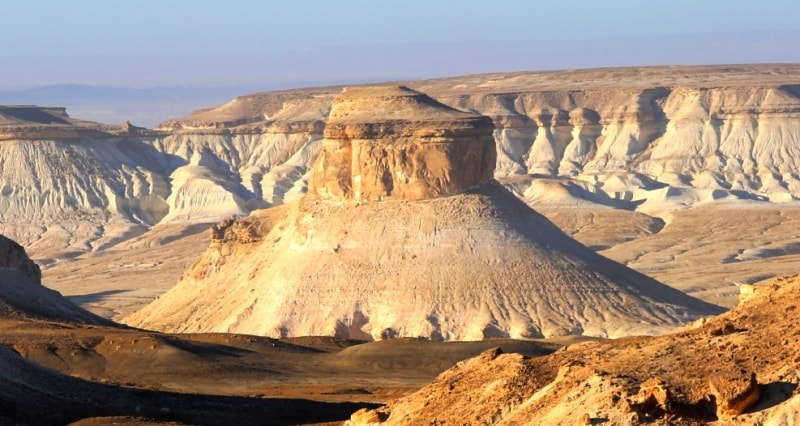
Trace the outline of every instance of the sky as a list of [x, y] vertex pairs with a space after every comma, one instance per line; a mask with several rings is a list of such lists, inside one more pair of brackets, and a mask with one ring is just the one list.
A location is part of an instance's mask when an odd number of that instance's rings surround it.
[[228, 86], [258, 84], [281, 84], [370, 79], [407, 79], [489, 72], [629, 65], [765, 62], [799, 62], [800, 4], [797, 0], [727, 0], [573, 1], [381, 0], [293, 1], [194, 0], [3, 0], [0, 10], [0, 40], [6, 40], [0, 52], [0, 90], [69, 83], [133, 87], [182, 86]]
[[142, 88], [173, 86], [196, 88], [225, 87], [269, 90], [278, 88], [453, 76], [477, 73], [623, 66], [733, 63], [800, 62], [800, 0], [606, 0], [602, 1], [466, 0], [283, 0], [2, 0], [0, 10], [0, 91], [66, 84]]

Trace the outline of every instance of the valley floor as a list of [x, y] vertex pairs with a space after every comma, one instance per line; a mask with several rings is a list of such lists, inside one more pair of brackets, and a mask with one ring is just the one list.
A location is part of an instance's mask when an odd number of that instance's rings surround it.
[[[17, 318], [0, 320], [0, 406], [7, 404], [14, 409], [0, 410], [0, 423], [11, 421], [16, 424], [63, 424], [84, 419], [80, 424], [107, 424], [96, 417], [107, 417], [138, 424], [136, 417], [182, 424], [301, 424], [347, 420], [358, 408], [371, 408], [415, 391], [457, 362], [494, 347], [531, 356], [546, 355], [560, 348], [561, 344], [529, 341], [495, 340], [479, 342], [440, 343], [413, 339], [400, 339], [369, 343], [322, 337], [275, 339], [229, 334], [168, 335], [132, 329], [96, 326]], [[47, 417], [37, 414], [44, 400], [49, 404]]]

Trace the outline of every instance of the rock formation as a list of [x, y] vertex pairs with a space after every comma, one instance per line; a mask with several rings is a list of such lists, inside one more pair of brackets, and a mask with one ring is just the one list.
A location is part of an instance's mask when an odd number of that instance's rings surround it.
[[[734, 282], [753, 282], [766, 278], [762, 263], [771, 261], [770, 274], [792, 273], [800, 251], [794, 231], [783, 232], [800, 216], [797, 212], [800, 129], [798, 125], [800, 65], [763, 65], [621, 68], [475, 75], [403, 83], [448, 106], [490, 117], [495, 125], [496, 178], [514, 194], [592, 249], [707, 301], [732, 306], [736, 303]], [[215, 223], [230, 217], [244, 217], [253, 210], [297, 200], [308, 190], [311, 168], [322, 149], [323, 129], [339, 87], [322, 87], [245, 95], [225, 104], [163, 123], [156, 131], [86, 122], [69, 117], [63, 108], [19, 106], [1, 108], [0, 127], [0, 233], [19, 241], [45, 269], [79, 259], [81, 254], [120, 248], [158, 225], [181, 226]], [[693, 238], [685, 247], [674, 243], [674, 237], [710, 220], [728, 230], [728, 241], [710, 241], [723, 234], [716, 228]], [[714, 212], [691, 212], [724, 206], [727, 216], [751, 223], [769, 220], [770, 233], [758, 227], [741, 227]], [[591, 233], [604, 226], [614, 238], [595, 238]], [[793, 209], [789, 212], [770, 212], [766, 209]]]
[[720, 309], [692, 298], [600, 256], [571, 239], [490, 178], [495, 156], [489, 120], [442, 105], [421, 94], [402, 87], [347, 89], [334, 103], [322, 151], [313, 170], [311, 190], [298, 203], [260, 212], [236, 224], [226, 221], [213, 229], [214, 243], [175, 288], [125, 321], [137, 327], [184, 332], [224, 331], [275, 336], [327, 335], [366, 339], [412, 336], [449, 340], [467, 340], [497, 337], [535, 337], [580, 334], [603, 336], [650, 333]]
[[[347, 424], [353, 426], [366, 424], [407, 425], [430, 424], [534, 424], [563, 425], [590, 424], [706, 424], [719, 420], [727, 425], [778, 424], [795, 424], [798, 419], [800, 372], [800, 337], [793, 314], [800, 299], [800, 277], [795, 276], [776, 280], [761, 286], [762, 290], [732, 311], [675, 334], [575, 344], [547, 356], [531, 358], [490, 350], [477, 357], [461, 362], [418, 391], [373, 411], [359, 411]], [[715, 335], [707, 331], [726, 328], [726, 324], [735, 324], [733, 333]]]
[[0, 234], [0, 269], [7, 269], [20, 271], [27, 279], [36, 284], [41, 284], [41, 271], [39, 266], [29, 258], [23, 247], [14, 241], [9, 239]]
[[748, 373], [744, 369], [721, 373], [710, 377], [709, 382], [710, 395], [714, 397], [717, 417], [721, 420], [728, 420], [743, 413], [757, 402], [761, 395], [761, 385], [757, 382], [756, 373]]
[[363, 87], [346, 89], [335, 99], [324, 133], [323, 147], [315, 166], [310, 184], [310, 190], [322, 195], [355, 200], [419, 200], [457, 194], [493, 178], [496, 153], [492, 135], [494, 128], [488, 117], [466, 114], [448, 107], [406, 87]]
[[[527, 203], [624, 207], [663, 216], [676, 209], [715, 200], [754, 199], [788, 202], [800, 198], [796, 144], [798, 138], [798, 66], [786, 65], [628, 68], [481, 75], [406, 83], [445, 104], [492, 118], [497, 152], [495, 177], [505, 179]], [[239, 97], [226, 104], [163, 123], [156, 132], [129, 125], [109, 126], [69, 118], [63, 108], [20, 106], [0, 108], [0, 139], [5, 141], [0, 152], [0, 231], [38, 252], [33, 243], [40, 240], [61, 256], [109, 246], [123, 236], [143, 232], [141, 227], [170, 222], [214, 222], [233, 215], [244, 216], [254, 209], [298, 199], [308, 187], [309, 171], [319, 152], [326, 119], [339, 88], [327, 87], [262, 93]], [[63, 232], [43, 232], [55, 223], [65, 224]], [[533, 175], [538, 179], [515, 179], [519, 175]]]
[[60, 294], [41, 285], [41, 273], [39, 267], [27, 257], [24, 248], [12, 240], [0, 235], [0, 319], [37, 318], [95, 324], [110, 324], [110, 323], [76, 306], [64, 298]]
[[149, 226], [165, 223], [192, 223], [212, 222], [235, 215], [241, 216], [292, 195], [296, 181], [303, 179], [312, 158], [316, 156], [318, 142], [322, 137], [322, 122], [302, 119], [272, 128], [259, 128], [236, 134], [198, 134], [190, 130], [176, 130], [171, 134], [146, 130], [128, 124], [116, 127], [72, 119], [60, 108], [22, 107], [3, 107], [0, 111], [0, 139], [5, 139], [0, 146], [0, 231], [13, 237], [44, 261], [68, 258], [84, 252], [104, 249], [146, 231]]

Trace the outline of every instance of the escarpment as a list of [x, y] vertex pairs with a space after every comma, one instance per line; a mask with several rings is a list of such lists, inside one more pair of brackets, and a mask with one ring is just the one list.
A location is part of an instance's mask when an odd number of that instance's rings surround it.
[[71, 119], [62, 108], [26, 107], [4, 107], [1, 111], [0, 134], [8, 136], [0, 146], [0, 231], [15, 238], [43, 259], [60, 259], [84, 252], [109, 248], [158, 224], [212, 222], [228, 217], [245, 215], [254, 209], [281, 203], [285, 199], [297, 198], [305, 191], [306, 177], [311, 160], [316, 157], [322, 134], [323, 121], [293, 116], [293, 124], [235, 132], [221, 129], [153, 131], [139, 128], [128, 123], [117, 127]]
[[[384, 161], [407, 164], [400, 176], [385, 174], [389, 164], [361, 171], [359, 161], [375, 154], [369, 138], [389, 131], [351, 122], [337, 131], [337, 116], [329, 116], [337, 86], [252, 94], [239, 97], [226, 104], [163, 123], [156, 132], [129, 125], [109, 126], [70, 118], [62, 108], [19, 106], [0, 109], [0, 230], [38, 253], [35, 242], [51, 236], [43, 232], [53, 223], [65, 224], [63, 235], [47, 242], [48, 247], [59, 247], [53, 255], [94, 250], [113, 245], [119, 235], [129, 235], [154, 224], [212, 222], [300, 198], [309, 188], [310, 170], [320, 151], [331, 166], [337, 165], [336, 150], [351, 149], [349, 171], [336, 166], [343, 174], [338, 188], [315, 187], [317, 192], [349, 190], [352, 197], [424, 198], [426, 193], [452, 193], [461, 181], [484, 182], [490, 170], [455, 167], [436, 181], [418, 176], [419, 164], [489, 154], [470, 151], [484, 135], [483, 118], [468, 121], [453, 135], [418, 134], [418, 145], [395, 143]], [[729, 66], [628, 68], [491, 74], [408, 82], [404, 85], [428, 94], [435, 102], [492, 119], [496, 158], [493, 176], [513, 184], [515, 192], [529, 204], [584, 202], [627, 208], [656, 216], [709, 201], [746, 199], [785, 203], [800, 199], [799, 163], [800, 67], [795, 65], [743, 65]], [[550, 181], [576, 189], [566, 199], [536, 186]], [[456, 145], [438, 144], [440, 138], [462, 141]], [[394, 128], [392, 137], [403, 139], [401, 128]], [[406, 154], [418, 163], [401, 161]], [[93, 228], [78, 233], [78, 226]]]
[[[272, 336], [328, 335], [372, 340], [408, 336], [445, 340], [469, 340], [496, 337], [535, 337], [577, 334], [608, 336], [655, 332], [720, 309], [692, 298], [599, 255], [573, 240], [490, 178], [495, 153], [491, 123], [485, 118], [450, 108], [405, 87], [382, 87], [347, 89], [334, 101], [323, 150], [313, 169], [311, 190], [298, 201], [273, 212], [271, 208], [242, 220], [223, 222], [213, 229], [214, 243], [173, 289], [124, 321], [134, 326], [173, 332], [225, 331]], [[249, 238], [248, 228], [259, 235], [258, 241]]]

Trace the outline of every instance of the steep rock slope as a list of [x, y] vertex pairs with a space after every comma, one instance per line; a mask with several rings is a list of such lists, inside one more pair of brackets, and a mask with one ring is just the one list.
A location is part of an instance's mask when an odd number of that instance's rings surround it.
[[756, 287], [747, 302], [720, 317], [700, 322], [678, 333], [655, 337], [626, 338], [613, 341], [575, 344], [546, 357], [530, 358], [494, 350], [460, 363], [417, 392], [372, 412], [354, 414], [349, 424], [495, 424], [500, 425], [523, 424], [573, 425], [578, 424], [704, 424], [718, 420], [728, 424], [796, 424], [798, 416], [800, 358], [797, 354], [800, 336], [791, 312], [796, 311], [800, 289], [800, 278], [793, 276]]
[[87, 312], [71, 303], [56, 292], [41, 285], [41, 273], [39, 267], [27, 257], [24, 248], [12, 240], [0, 235], [0, 320], [16, 318], [33, 318], [53, 320], [62, 320], [93, 324], [109, 324], [111, 323]]
[[244, 215], [255, 208], [262, 208], [291, 194], [296, 181], [302, 181], [308, 165], [318, 150], [314, 140], [321, 139], [321, 122], [301, 121], [295, 126], [286, 125], [238, 132], [221, 131], [214, 134], [195, 134], [188, 130], [171, 133], [149, 131], [128, 125], [120, 128], [73, 120], [61, 109], [50, 115], [52, 109], [32, 107], [3, 107], [4, 120], [0, 124], [0, 134], [9, 136], [0, 146], [0, 231], [12, 236], [36, 252], [40, 258], [62, 258], [93, 250], [102, 250], [146, 231], [147, 227], [162, 223], [193, 223], [215, 221], [234, 215]]
[[240, 221], [226, 221], [212, 229], [212, 245], [175, 288], [124, 321], [134, 326], [169, 331], [226, 331], [274, 336], [325, 335], [372, 339], [412, 336], [449, 340], [480, 339], [491, 337], [535, 337], [574, 334], [609, 336], [653, 332], [720, 309], [692, 298], [600, 256], [571, 239], [491, 179], [495, 159], [491, 123], [483, 117], [456, 111], [408, 88], [350, 88], [335, 100], [322, 152], [315, 165], [310, 192], [297, 203], [261, 212]]
[[29, 258], [23, 247], [14, 241], [0, 234], [0, 268], [8, 270], [16, 270], [20, 272], [29, 280], [37, 284], [41, 284], [41, 271], [39, 266]]

